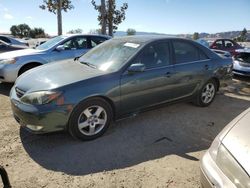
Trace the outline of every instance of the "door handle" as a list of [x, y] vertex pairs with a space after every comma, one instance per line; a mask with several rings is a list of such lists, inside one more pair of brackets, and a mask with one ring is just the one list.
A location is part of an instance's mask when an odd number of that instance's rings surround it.
[[166, 72], [164, 76], [168, 78], [171, 77], [172, 73], [171, 72], [167, 72], [167, 74]]
[[209, 69], [209, 65], [205, 65], [204, 67], [206, 71], [207, 70]]

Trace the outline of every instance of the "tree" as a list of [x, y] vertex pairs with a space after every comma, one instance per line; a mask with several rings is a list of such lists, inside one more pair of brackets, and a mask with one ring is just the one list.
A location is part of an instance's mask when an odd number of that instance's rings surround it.
[[241, 41], [241, 42], [245, 42], [247, 39], [247, 32], [246, 28], [244, 28], [240, 35]]
[[193, 35], [193, 40], [195, 40], [199, 39], [199, 33], [197, 32], [196, 31]]
[[62, 13], [61, 15], [62, 10], [66, 12], [69, 10], [73, 9], [75, 7], [72, 4], [71, 0], [43, 0], [43, 4], [39, 6], [41, 9], [45, 10], [47, 9], [48, 11], [53, 13], [57, 15], [58, 33], [58, 35], [62, 35]]
[[44, 29], [40, 28], [33, 28], [35, 29], [31, 29], [29, 35], [31, 38], [45, 38], [46, 36], [45, 31], [44, 33]]
[[135, 35], [136, 34], [136, 30], [131, 28], [130, 28], [128, 30], [127, 28], [127, 33], [128, 37], [130, 35]]
[[10, 30], [12, 35], [18, 37], [22, 38], [24, 37], [28, 37], [31, 29], [30, 28], [27, 24], [24, 23], [24, 24], [15, 25], [11, 26]]
[[71, 30], [66, 33], [71, 34], [83, 33], [83, 30], [79, 28], [77, 29]]
[[99, 25], [103, 26], [102, 27], [102, 34], [106, 34], [106, 29], [108, 25], [108, 32], [110, 36], [113, 36], [113, 34], [117, 29], [119, 24], [126, 19], [125, 14], [125, 13], [128, 7], [128, 5], [127, 3], [123, 3], [123, 5], [119, 8], [121, 9], [116, 9], [116, 4], [115, 0], [105, 0], [101, 0], [101, 5], [97, 5], [95, 0], [92, 0], [91, 2], [94, 7], [99, 13], [98, 17]]

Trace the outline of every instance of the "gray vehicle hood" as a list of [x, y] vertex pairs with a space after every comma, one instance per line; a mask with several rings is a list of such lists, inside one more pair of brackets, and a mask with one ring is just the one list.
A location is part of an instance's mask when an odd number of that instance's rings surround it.
[[15, 84], [15, 86], [22, 90], [26, 92], [30, 92], [48, 90], [52, 90], [69, 84], [96, 77], [105, 74], [105, 72], [99, 70], [80, 63], [79, 62], [75, 62], [71, 60], [67, 60], [67, 61], [56, 62], [44, 65], [30, 70], [25, 73], [18, 78]]
[[32, 49], [20, 49], [22, 50], [10, 51], [12, 52], [7, 52], [0, 54], [0, 60], [14, 58], [22, 56], [31, 55], [33, 55], [38, 54], [43, 52], [42, 50]]
[[245, 170], [248, 174], [249, 176], [250, 174], [250, 107], [248, 111], [241, 119], [240, 118], [223, 139], [222, 142], [224, 145], [228, 150]]

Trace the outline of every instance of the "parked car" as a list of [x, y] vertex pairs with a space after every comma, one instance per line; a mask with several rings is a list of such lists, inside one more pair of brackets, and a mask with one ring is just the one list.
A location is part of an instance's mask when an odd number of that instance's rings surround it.
[[1, 40], [12, 45], [28, 46], [29, 46], [28, 42], [23, 40], [14, 38], [10, 36], [0, 35], [0, 40]]
[[15, 118], [19, 124], [35, 133], [44, 133], [62, 130], [67, 130], [73, 137], [84, 140], [89, 140], [94, 139], [104, 134], [112, 120], [116, 120], [133, 115], [157, 105], [169, 102], [179, 101], [183, 100], [192, 101], [199, 106], [205, 107], [211, 104], [214, 99], [219, 86], [225, 84], [225, 81], [231, 78], [232, 64], [232, 58], [222, 58], [207, 48], [191, 40], [175, 38], [167, 38], [163, 36], [131, 36], [133, 37], [115, 38], [105, 42], [74, 61], [67, 61], [49, 64], [39, 67], [20, 76], [11, 90], [10, 95], [13, 113]]
[[223, 51], [224, 50], [210, 49], [219, 55], [223, 57], [227, 57], [228, 58], [232, 57], [230, 53], [231, 52]]
[[232, 40], [228, 39], [218, 39], [214, 41], [210, 46], [211, 49], [214, 49], [226, 51], [230, 52], [232, 56], [236, 55], [238, 53], [234, 50], [241, 49], [243, 49], [243, 47], [241, 46], [236, 42]]
[[73, 59], [80, 56], [85, 53], [90, 49], [106, 40], [111, 39], [107, 36], [91, 35], [82, 35], [79, 34], [75, 35], [65, 35], [56, 37], [51, 39], [34, 49], [29, 49], [21, 50], [13, 52], [8, 52], [0, 54], [0, 82], [15, 82], [16, 78], [28, 70], [41, 65], [52, 62], [63, 60], [68, 60]]
[[21, 45], [22, 46], [18, 45], [13, 45], [0, 40], [0, 53], [12, 51], [17, 50], [23, 49], [27, 49], [28, 47]]
[[249, 108], [237, 117], [225, 127], [217, 137], [216, 137], [211, 146], [202, 159], [201, 164], [201, 183], [204, 188], [212, 188], [216, 187], [221, 188], [225, 187], [230, 188], [250, 188], [250, 180], [249, 176], [250, 172], [250, 139], [249, 134], [250, 128], [249, 124], [250, 120], [250, 108]]
[[235, 75], [250, 76], [250, 49], [238, 49], [240, 50], [236, 50], [237, 54], [234, 58], [233, 71], [233, 72]]

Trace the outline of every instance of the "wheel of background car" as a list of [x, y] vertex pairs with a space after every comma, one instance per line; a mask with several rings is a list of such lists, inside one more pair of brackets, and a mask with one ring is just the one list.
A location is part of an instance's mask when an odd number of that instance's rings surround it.
[[40, 64], [29, 64], [25, 65], [19, 70], [18, 75], [19, 76], [25, 72], [29, 70], [38, 66], [40, 66]]
[[105, 132], [108, 128], [112, 119], [112, 109], [108, 102], [107, 103], [104, 99], [98, 98], [92, 98], [81, 103], [75, 107], [70, 118], [68, 128], [69, 133], [75, 138], [82, 140], [92, 140], [97, 138], [104, 134]]
[[197, 97], [196, 101], [195, 102], [196, 105], [203, 107], [209, 106], [213, 101], [216, 95], [217, 87], [217, 86], [216, 82], [212, 79], [211, 81], [210, 79], [207, 83], [206, 82], [203, 86]]

